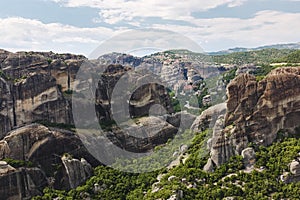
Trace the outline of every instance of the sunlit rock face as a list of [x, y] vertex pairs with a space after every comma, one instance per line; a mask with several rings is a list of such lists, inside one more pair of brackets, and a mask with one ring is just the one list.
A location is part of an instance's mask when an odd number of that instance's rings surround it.
[[66, 171], [67, 176], [69, 183], [70, 188], [75, 188], [86, 181], [92, 174], [93, 172], [93, 170], [90, 164], [83, 158], [80, 160], [73, 158], [67, 155], [65, 155], [61, 158], [62, 160], [62, 162]]
[[224, 123], [224, 128], [221, 134], [216, 135], [213, 139], [211, 150], [211, 158], [223, 158], [221, 159], [213, 159], [215, 165], [219, 165], [225, 162], [233, 155], [239, 155], [244, 149], [248, 147], [248, 143], [251, 142], [261, 145], [270, 145], [276, 139], [278, 131], [282, 129], [290, 130], [292, 133], [296, 127], [300, 126], [300, 67], [288, 67], [274, 70], [265, 77], [262, 81], [258, 82], [254, 76], [247, 74], [240, 75], [231, 82], [227, 88], [227, 110]]

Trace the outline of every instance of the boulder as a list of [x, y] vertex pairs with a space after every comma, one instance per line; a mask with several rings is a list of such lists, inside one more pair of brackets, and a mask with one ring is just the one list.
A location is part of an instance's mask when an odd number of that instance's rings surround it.
[[300, 176], [300, 162], [297, 160], [295, 160], [291, 162], [289, 166], [290, 166], [290, 171], [293, 175], [298, 176]]
[[241, 152], [241, 156], [242, 155], [245, 168], [252, 168], [255, 163], [256, 158], [254, 149], [250, 147], [245, 149]]

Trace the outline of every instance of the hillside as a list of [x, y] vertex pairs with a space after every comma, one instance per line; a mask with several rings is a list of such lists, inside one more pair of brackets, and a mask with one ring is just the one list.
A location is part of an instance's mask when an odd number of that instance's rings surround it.
[[300, 49], [300, 43], [290, 43], [288, 44], [281, 44], [269, 45], [253, 48], [245, 48], [239, 47], [226, 50], [215, 52], [211, 52], [208, 54], [213, 55], [223, 55], [240, 52], [244, 52], [255, 51], [267, 49], [276, 49], [280, 50], [285, 49], [296, 49], [294, 50]]

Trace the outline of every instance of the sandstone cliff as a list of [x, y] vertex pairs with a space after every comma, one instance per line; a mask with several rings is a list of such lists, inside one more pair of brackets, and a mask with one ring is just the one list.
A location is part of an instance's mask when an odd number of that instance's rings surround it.
[[68, 176], [68, 180], [69, 182], [70, 188], [75, 188], [86, 181], [92, 174], [93, 172], [92, 166], [83, 158], [81, 160], [75, 159], [66, 154], [62, 157], [62, 161], [65, 168], [66, 172]]
[[11, 200], [28, 199], [33, 196], [40, 195], [42, 194], [42, 189], [47, 186], [47, 180], [45, 175], [43, 171], [38, 168], [22, 168], [16, 169], [12, 167], [6, 163], [2, 161], [0, 164], [0, 191], [1, 199], [13, 199]]
[[37, 121], [45, 121], [53, 123], [61, 123], [68, 124], [72, 123], [71, 111], [70, 104], [63, 94], [64, 91], [70, 90], [71, 84], [74, 80], [76, 74], [81, 64], [86, 59], [82, 56], [78, 56], [70, 54], [57, 54], [50, 52], [24, 52], [12, 53], [5, 51], [0, 51], [0, 59], [0, 117], [1, 121], [0, 130], [0, 139], [4, 137], [6, 133], [15, 127], [19, 127]]
[[[68, 189], [73, 186], [69, 184], [68, 175], [63, 167], [61, 157], [67, 152], [79, 158], [84, 158], [94, 166], [101, 164], [92, 156], [91, 156], [84, 146], [79, 138], [73, 133], [67, 131], [55, 129], [50, 129], [44, 126], [37, 124], [33, 124], [15, 130], [9, 133], [4, 139], [0, 141], [0, 160], [7, 158], [32, 162], [34, 166], [38, 166], [48, 178], [50, 177], [54, 178], [53, 187], [61, 189], [63, 188]], [[85, 180], [81, 177], [78, 182]]]
[[300, 67], [287, 67], [285, 68], [279, 68], [274, 70], [261, 81], [257, 82], [254, 76], [247, 74], [242, 74], [235, 79], [228, 85], [227, 92], [228, 99], [227, 104], [227, 112], [222, 124], [223, 128], [219, 134], [215, 134], [212, 139], [211, 154], [211, 159], [215, 165], [219, 165], [227, 161], [233, 155], [239, 155], [244, 149], [248, 147], [249, 141], [259, 145], [270, 145], [276, 139], [278, 130], [285, 129], [291, 132], [300, 125]]

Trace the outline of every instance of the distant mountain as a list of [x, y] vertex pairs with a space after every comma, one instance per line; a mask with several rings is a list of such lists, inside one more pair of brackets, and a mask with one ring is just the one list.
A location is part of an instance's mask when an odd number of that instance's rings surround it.
[[246, 52], [259, 50], [268, 49], [300, 49], [300, 42], [298, 43], [281, 44], [269, 45], [253, 48], [245, 48], [239, 47], [233, 48], [226, 50], [224, 50], [216, 52], [211, 52], [207, 54], [212, 55], [226, 55], [231, 53], [242, 52]]

